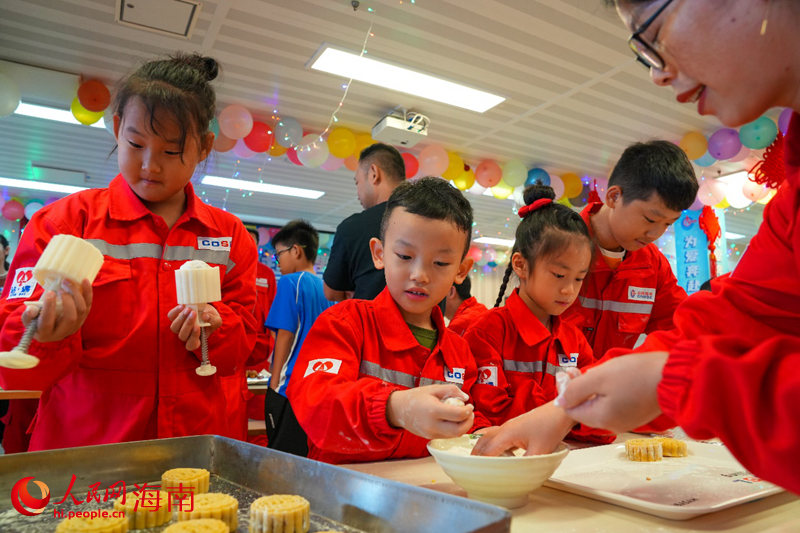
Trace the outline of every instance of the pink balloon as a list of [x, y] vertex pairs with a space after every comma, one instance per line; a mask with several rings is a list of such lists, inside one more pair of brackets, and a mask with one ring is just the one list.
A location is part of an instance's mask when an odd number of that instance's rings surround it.
[[290, 161], [296, 165], [301, 166], [302, 166], [302, 162], [299, 159], [296, 152], [295, 147], [290, 147], [292, 148], [287, 149], [286, 153], [287, 157]]
[[478, 246], [472, 245], [469, 249], [467, 253], [467, 257], [471, 258], [476, 263], [482, 259], [483, 253]]
[[699, 196], [697, 196], [693, 203], [690, 205], [689, 209], [692, 210], [698, 210], [702, 209], [704, 205], [700, 200]]
[[270, 239], [268, 228], [262, 226], [257, 229], [259, 238], [258, 241], [258, 246], [264, 246], [269, 243]]
[[708, 179], [701, 182], [698, 192], [698, 198], [703, 205], [713, 206], [720, 203], [725, 197], [725, 190], [721, 185], [714, 180]]
[[[558, 176], [552, 174], [550, 177], [550, 185], [553, 189], [555, 194], [555, 199], [558, 200], [564, 195], [565, 190], [565, 186], [562, 179]], [[601, 199], [605, 200], [604, 199], [601, 195]]]
[[257, 153], [248, 148], [243, 139], [239, 139], [236, 143], [233, 148], [233, 153], [237, 155], [238, 157], [243, 158], [250, 158]]
[[227, 137], [231, 139], [239, 139], [243, 138], [249, 134], [253, 127], [253, 118], [249, 111], [244, 107], [237, 104], [232, 104], [223, 109], [218, 118], [218, 122], [221, 132]]
[[426, 147], [421, 151], [419, 156], [420, 172], [423, 176], [440, 176], [446, 171], [449, 164], [449, 158], [446, 151], [441, 145], [434, 144]]
[[753, 202], [757, 202], [763, 198], [769, 193], [769, 189], [765, 185], [756, 183], [747, 178], [742, 188], [742, 192], [746, 198]]
[[493, 160], [487, 159], [480, 162], [475, 169], [475, 180], [482, 186], [488, 188], [493, 187], [499, 183], [502, 177], [502, 170], [498, 164]]
[[24, 206], [19, 201], [15, 200], [10, 200], [2, 206], [2, 213], [3, 217], [10, 221], [14, 221], [23, 218], [24, 214]]
[[751, 154], [751, 150], [748, 148], [742, 145], [738, 153], [734, 156], [728, 159], [729, 162], [737, 162], [742, 161], [746, 158]]
[[344, 159], [338, 158], [330, 154], [327, 159], [320, 167], [325, 170], [331, 171], [335, 171], [342, 167], [344, 163]]

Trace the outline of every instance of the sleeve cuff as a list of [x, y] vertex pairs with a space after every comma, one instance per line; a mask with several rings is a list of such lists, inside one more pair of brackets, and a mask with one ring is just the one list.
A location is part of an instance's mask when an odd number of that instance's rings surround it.
[[673, 420], [678, 420], [678, 414], [693, 376], [693, 365], [698, 353], [699, 347], [697, 340], [679, 342], [673, 347], [662, 372], [662, 378], [657, 389], [658, 401], [663, 413]]
[[396, 387], [384, 386], [379, 389], [375, 394], [368, 396], [366, 402], [367, 418], [369, 425], [373, 428], [376, 435], [382, 438], [389, 438], [399, 436], [404, 430], [401, 428], [396, 428], [391, 426], [388, 421], [386, 411], [390, 394], [400, 389]]

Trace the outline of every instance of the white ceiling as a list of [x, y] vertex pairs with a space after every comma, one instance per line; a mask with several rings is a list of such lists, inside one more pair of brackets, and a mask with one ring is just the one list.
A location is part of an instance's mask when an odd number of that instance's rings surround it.
[[[628, 35], [613, 11], [598, 0], [364, 0], [355, 13], [348, 0], [205, 0], [191, 39], [174, 38], [115, 23], [115, 0], [0, 0], [0, 59], [103, 80], [110, 86], [139, 62], [178, 50], [202, 52], [219, 60], [224, 71], [216, 84], [219, 109], [236, 102], [245, 105], [258, 119], [267, 120], [276, 108], [280, 116], [297, 118], [306, 130], [323, 131], [342, 95], [343, 79], [304, 68], [306, 63], [324, 41], [359, 53], [368, 28], [373, 24], [367, 47], [369, 55], [506, 96], [506, 101], [483, 115], [354, 81], [339, 116], [339, 124], [360, 132], [368, 132], [379, 118], [397, 106], [422, 113], [432, 120], [428, 139], [462, 155], [469, 165], [488, 157], [503, 162], [516, 157], [530, 166], [540, 165], [552, 173], [575, 172], [581, 175], [606, 176], [626, 144], [653, 138], [680, 139], [686, 131], [697, 129], [709, 134], [720, 125], [712, 118], [700, 118], [692, 107], [677, 104], [671, 91], [655, 87], [624, 44]], [[268, 159], [264, 154], [239, 162], [232, 153], [212, 155], [205, 170], [210, 174], [232, 176], [238, 169], [240, 178], [325, 190], [326, 194], [317, 201], [262, 194], [247, 194], [210, 187], [196, 187], [213, 204], [257, 222], [281, 222], [303, 216], [321, 229], [333, 229], [345, 216], [360, 210], [350, 170], [332, 172], [295, 166], [284, 157]], [[104, 186], [117, 172], [112, 138], [105, 130], [12, 115], [0, 120], [0, 176], [30, 177], [32, 163], [84, 172], [91, 186]], [[514, 201], [468, 194], [474, 206], [478, 231], [483, 235], [513, 237], [515, 222], [507, 222]], [[760, 205], [728, 222], [728, 231], [752, 235], [761, 215]]]

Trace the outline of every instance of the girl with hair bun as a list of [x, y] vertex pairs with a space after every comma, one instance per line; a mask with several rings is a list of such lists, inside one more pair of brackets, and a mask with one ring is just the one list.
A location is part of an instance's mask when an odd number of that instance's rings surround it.
[[[558, 318], [575, 300], [591, 264], [593, 247], [586, 225], [578, 213], [563, 205], [554, 202], [555, 195], [551, 186], [534, 185], [524, 189], [525, 206], [519, 210], [521, 221], [516, 231], [516, 240], [495, 306], [468, 330], [464, 337], [472, 348], [479, 366], [479, 382], [473, 389], [475, 402], [494, 424], [500, 424], [513, 417], [549, 402], [556, 397], [556, 374], [591, 365], [594, 361], [591, 348], [580, 330]], [[608, 433], [579, 427], [572, 430], [575, 438], [606, 442], [611, 440]], [[512, 271], [519, 279], [519, 287], [513, 291], [503, 307], [499, 307], [505, 293]], [[571, 429], [571, 425], [564, 430], [564, 435]]]
[[[56, 292], [46, 293], [37, 332], [28, 352], [40, 358], [39, 366], [29, 370], [0, 369], [0, 387], [43, 391], [29, 447], [36, 450], [211, 433], [241, 438], [246, 435], [245, 419], [230, 411], [243, 408], [241, 390], [243, 366], [255, 343], [255, 244], [238, 218], [199, 200], [190, 181], [197, 165], [207, 158], [215, 138], [208, 128], [215, 111], [215, 93], [209, 82], [219, 73], [215, 59], [182, 53], [173, 57], [146, 62], [118, 84], [113, 106], [119, 173], [106, 188], [85, 190], [62, 199], [37, 211], [25, 229], [11, 266], [12, 280], [25, 280], [52, 236], [67, 233], [91, 241], [104, 255], [104, 263], [93, 285], [86, 280], [79, 286], [66, 281], [58, 291], [64, 310], [56, 312]], [[195, 374], [201, 358], [200, 328], [196, 324], [197, 313], [177, 303], [174, 271], [189, 260], [201, 260], [220, 269], [222, 300], [201, 307], [200, 318], [208, 323], [208, 357], [218, 372], [210, 377]], [[23, 298], [9, 298], [8, 287], [0, 304], [0, 350], [9, 350], [19, 342], [24, 329], [37, 313], [25, 308]], [[43, 290], [37, 287], [28, 299], [39, 300]], [[227, 404], [238, 396], [236, 405]]]

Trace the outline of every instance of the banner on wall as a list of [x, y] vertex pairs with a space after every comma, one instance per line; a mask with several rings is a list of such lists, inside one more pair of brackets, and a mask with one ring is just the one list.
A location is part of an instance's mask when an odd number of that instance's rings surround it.
[[702, 210], [684, 210], [678, 221], [674, 224], [678, 283], [688, 294], [692, 294], [700, 290], [700, 286], [711, 277], [710, 272], [710, 263], [708, 249], [708, 240], [698, 221]]

